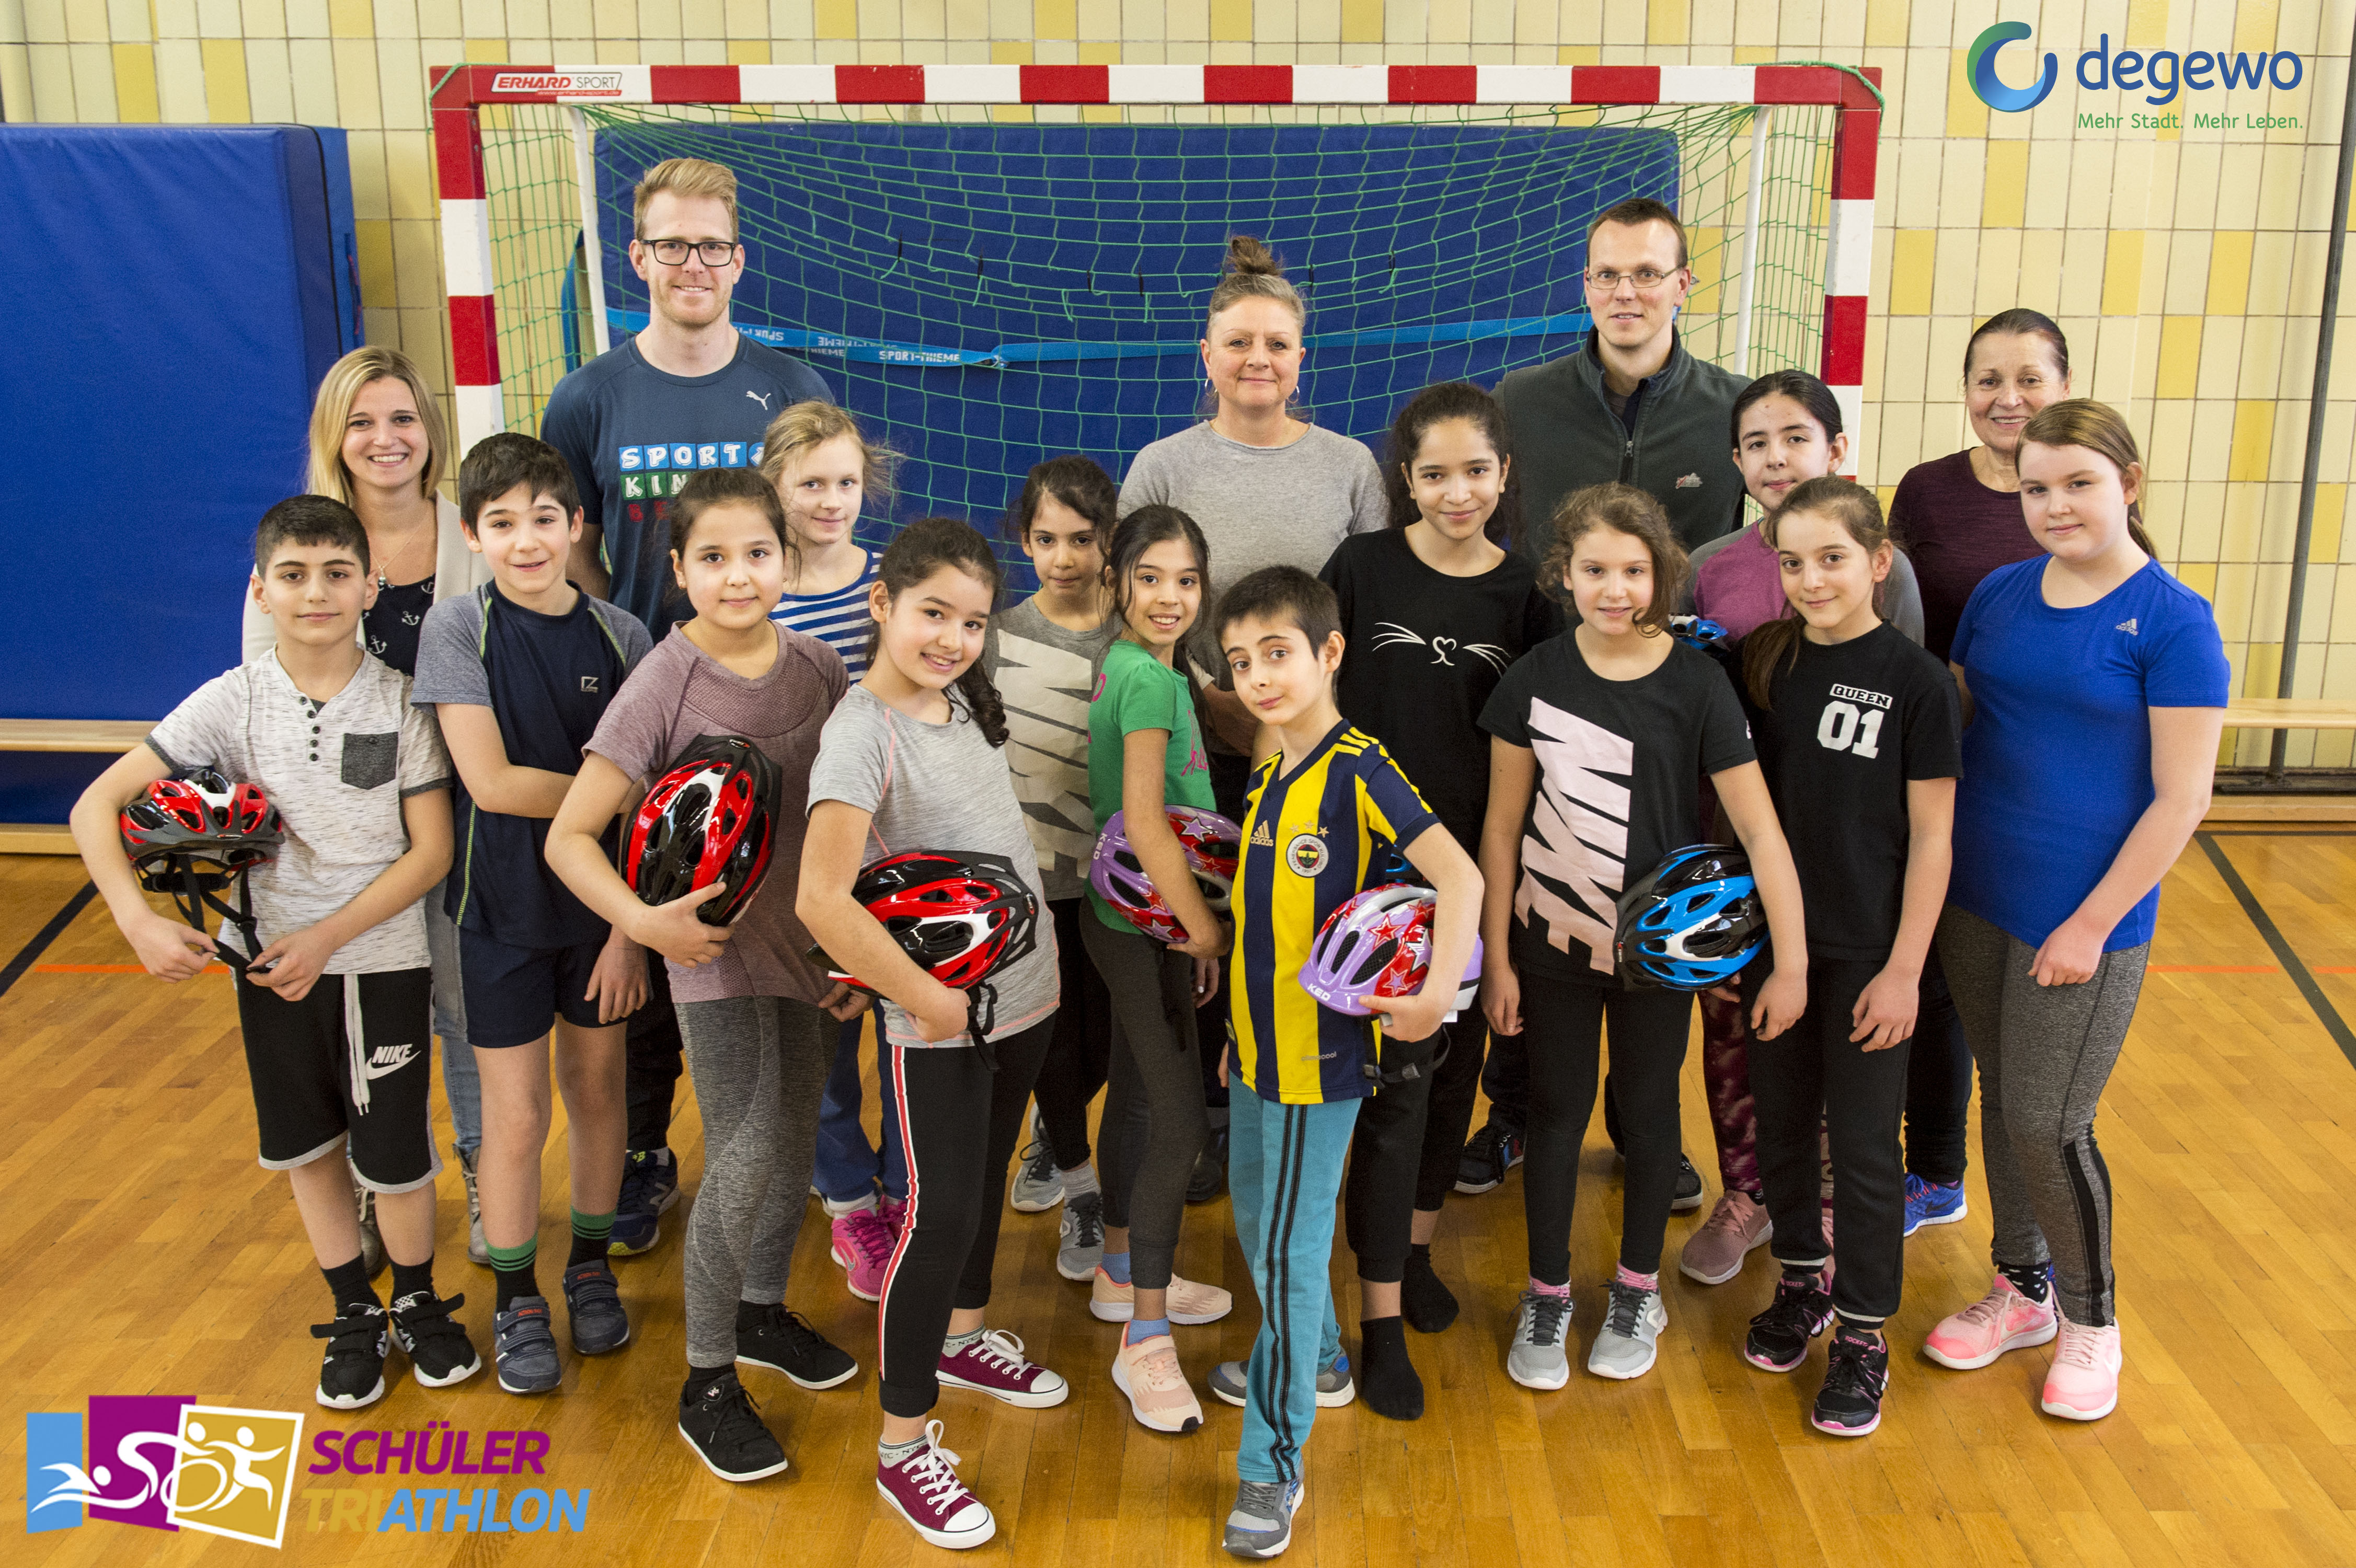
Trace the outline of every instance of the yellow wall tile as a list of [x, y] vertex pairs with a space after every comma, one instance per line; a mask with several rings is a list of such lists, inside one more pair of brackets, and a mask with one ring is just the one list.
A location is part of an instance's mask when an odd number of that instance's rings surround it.
[[504, 38], [470, 38], [464, 42], [464, 59], [469, 63], [487, 63], [509, 64], [509, 41]]
[[2276, 413], [2275, 402], [2265, 400], [2243, 400], [2237, 405], [2233, 420], [2232, 451], [2227, 475], [2229, 481], [2263, 481], [2267, 477]]
[[2019, 228], [2025, 222], [2028, 171], [2031, 144], [2026, 141], [1992, 141], [1987, 144], [1981, 214], [1981, 226], [1988, 228]]
[[1340, 36], [1343, 43], [1378, 44], [1384, 41], [1386, 34], [1386, 16], [1383, 0], [1342, 0], [1340, 17]]
[[729, 39], [727, 45], [727, 64], [771, 64], [771, 47], [767, 39]]
[[816, 37], [821, 39], [855, 39], [858, 35], [858, 0], [815, 0], [814, 16]]
[[1683, 46], [1688, 41], [1689, 7], [1687, 0], [1648, 0], [1646, 21], [1646, 42], [1657, 46]]
[[112, 46], [117, 118], [124, 123], [154, 123], [161, 119], [156, 86], [154, 47], [144, 43], [123, 43]]
[[2250, 290], [2250, 272], [2254, 235], [2248, 230], [2217, 232], [2211, 239], [2206, 310], [2211, 315], [2239, 315], [2244, 311]]
[[2138, 314], [2142, 275], [2145, 234], [2138, 230], [2112, 232], [2105, 249], [2102, 313], [2106, 315], [2131, 315]]
[[1952, 49], [1944, 133], [1948, 137], [1986, 137], [1988, 133], [1990, 111], [1971, 89], [1965, 71], [1966, 50]]
[[[1123, 62], [1123, 47], [1117, 39], [1082, 41], [1077, 46], [1077, 63], [1105, 66]], [[1098, 117], [1103, 123], [1119, 123], [1121, 116], [1119, 110], [1110, 106], [1090, 106], [1105, 108], [1109, 112]]]
[[1077, 15], [1076, 0], [1033, 0], [1033, 28], [1035, 37], [1044, 39], [1074, 39], [1077, 37]]
[[1894, 315], [1924, 315], [1930, 312], [1937, 238], [1936, 230], [1908, 229], [1896, 231], [1892, 238], [1892, 259], [1890, 289], [1890, 313]]
[[209, 120], [215, 123], [249, 123], [252, 118], [247, 80], [245, 48], [241, 39], [201, 39], [202, 63]]
[[2196, 316], [2169, 316], [2163, 324], [2154, 396], [2166, 399], [2189, 399], [2194, 396], [2200, 356], [2202, 320]]
[[1213, 41], [1248, 42], [1253, 38], [1253, 0], [1210, 0], [1210, 37]]

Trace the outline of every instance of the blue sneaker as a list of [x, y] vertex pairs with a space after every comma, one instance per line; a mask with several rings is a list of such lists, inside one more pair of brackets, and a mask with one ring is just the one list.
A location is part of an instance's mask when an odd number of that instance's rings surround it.
[[680, 1200], [676, 1157], [668, 1147], [652, 1151], [629, 1151], [609, 1242], [609, 1255], [623, 1256], [643, 1253], [659, 1243], [660, 1215]]
[[1954, 1223], [1965, 1219], [1969, 1210], [1962, 1183], [1930, 1183], [1910, 1173], [1905, 1178], [1905, 1223], [1902, 1235], [1909, 1238], [1924, 1226]]

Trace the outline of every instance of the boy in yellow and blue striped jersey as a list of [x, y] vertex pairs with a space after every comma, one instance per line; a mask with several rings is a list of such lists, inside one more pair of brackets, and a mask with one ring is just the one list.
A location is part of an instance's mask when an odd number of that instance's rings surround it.
[[1366, 885], [1386, 843], [1397, 845], [1439, 898], [1430, 974], [1461, 976], [1472, 952], [1483, 890], [1479, 871], [1376, 741], [1344, 723], [1332, 694], [1344, 647], [1333, 591], [1299, 569], [1277, 566], [1250, 573], [1228, 591], [1219, 608], [1217, 636], [1240, 696], [1276, 747], [1255, 769], [1234, 898], [1230, 1084], [1251, 1092], [1233, 1096], [1229, 1176], [1237, 1231], [1262, 1303], [1262, 1325], [1248, 1365], [1226, 1363], [1212, 1374], [1213, 1392], [1247, 1409], [1238, 1458], [1239, 1491], [1224, 1532], [1226, 1550], [1242, 1556], [1272, 1557], [1289, 1546], [1291, 1518], [1303, 1499], [1301, 1456], [1316, 1407], [1354, 1398], [1327, 1278], [1338, 1188], [1360, 1101], [1410, 1062], [1427, 1068], [1439, 1024], [1455, 998], [1455, 984], [1427, 985], [1414, 997], [1370, 1001], [1378, 1019], [1352, 1019], [1322, 1008], [1298, 986], [1300, 970], [1325, 918]]

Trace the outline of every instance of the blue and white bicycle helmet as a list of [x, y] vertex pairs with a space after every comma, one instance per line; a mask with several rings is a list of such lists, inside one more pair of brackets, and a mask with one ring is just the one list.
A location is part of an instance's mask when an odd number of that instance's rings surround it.
[[1751, 961], [1763, 943], [1769, 927], [1745, 854], [1739, 848], [1705, 844], [1677, 848], [1620, 896], [1614, 952], [1622, 976], [1633, 986], [1697, 991], [1707, 989], [1734, 976]]
[[1734, 641], [1724, 625], [1715, 620], [1694, 614], [1671, 615], [1668, 622], [1668, 629], [1675, 639], [1712, 656], [1724, 665], [1731, 665], [1735, 653]]

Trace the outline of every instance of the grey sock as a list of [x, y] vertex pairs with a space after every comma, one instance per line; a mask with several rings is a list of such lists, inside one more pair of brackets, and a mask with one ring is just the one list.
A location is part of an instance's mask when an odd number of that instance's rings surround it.
[[905, 1443], [897, 1444], [887, 1441], [879, 1441], [879, 1460], [886, 1467], [896, 1467], [905, 1462], [926, 1445], [926, 1438], [920, 1437]]
[[955, 1356], [967, 1348], [978, 1342], [986, 1331], [986, 1328], [979, 1328], [966, 1334], [950, 1334], [944, 1339], [944, 1358]]
[[1098, 1175], [1092, 1163], [1084, 1163], [1079, 1167], [1060, 1172], [1063, 1180], [1066, 1200], [1076, 1195], [1101, 1192]]

